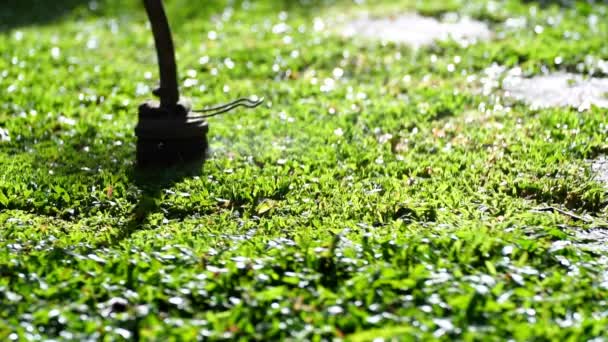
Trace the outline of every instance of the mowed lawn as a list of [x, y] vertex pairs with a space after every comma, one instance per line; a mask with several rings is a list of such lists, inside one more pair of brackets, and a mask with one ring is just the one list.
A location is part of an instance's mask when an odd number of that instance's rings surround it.
[[[592, 162], [608, 151], [606, 109], [597, 108], [534, 108], [505, 96], [494, 70], [519, 68], [526, 77], [559, 70], [602, 78], [608, 71], [608, 6], [602, 2], [487, 0], [304, 1], [165, 1], [174, 33], [182, 94], [199, 107], [253, 94], [267, 100], [258, 110], [243, 110], [210, 120], [210, 156], [202, 166], [147, 172], [134, 170], [137, 105], [150, 98], [158, 77], [153, 41], [141, 1], [5, 0], [0, 5], [0, 340], [135, 340], [164, 341], [215, 340], [442, 340], [585, 340], [606, 338], [608, 315], [608, 218], [606, 188], [592, 171]], [[340, 26], [365, 12], [381, 17], [414, 12], [433, 18], [470, 17], [489, 25], [491, 38], [467, 46], [450, 40], [419, 47], [342, 34]]]

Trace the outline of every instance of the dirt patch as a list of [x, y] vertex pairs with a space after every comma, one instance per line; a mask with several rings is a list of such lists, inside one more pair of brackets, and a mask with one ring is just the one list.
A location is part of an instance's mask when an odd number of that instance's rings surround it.
[[343, 30], [343, 34], [348, 37], [355, 38], [360, 37], [406, 44], [416, 47], [432, 44], [435, 40], [443, 40], [452, 39], [465, 46], [480, 40], [489, 40], [493, 34], [485, 23], [466, 18], [456, 19], [448, 21], [441, 21], [429, 17], [425, 17], [412, 13], [395, 16], [387, 17], [379, 17], [363, 16], [346, 23]]
[[502, 88], [505, 92], [505, 96], [513, 98], [527, 103], [534, 108], [563, 107], [574, 107], [581, 111], [587, 110], [593, 105], [604, 108], [608, 108], [608, 78], [601, 78], [585, 77], [580, 75], [562, 72], [537, 76], [530, 78], [526, 78], [516, 73], [511, 72], [502, 82]]

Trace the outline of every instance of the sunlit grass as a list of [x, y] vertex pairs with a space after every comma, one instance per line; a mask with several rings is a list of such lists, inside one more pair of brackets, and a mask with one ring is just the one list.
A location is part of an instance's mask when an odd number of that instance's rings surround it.
[[[605, 17], [606, 5], [573, 3], [454, 1], [390, 1], [357, 5], [349, 1], [291, 2], [213, 2], [207, 6], [186, 0], [166, 1], [174, 29], [183, 95], [198, 107], [252, 94], [267, 98], [264, 107], [210, 120], [211, 156], [200, 169], [144, 174], [134, 171], [134, 129], [138, 104], [149, 98], [157, 78], [153, 41], [138, 1], [109, 1], [65, 3], [70, 10], [54, 15], [56, 8], [36, 7], [50, 15], [30, 15], [25, 10], [0, 4], [21, 17], [0, 26], [0, 141], [0, 339], [136, 339], [334, 339], [370, 340], [377, 337], [412, 339], [588, 339], [602, 335], [607, 321], [606, 255], [598, 248], [581, 247], [575, 232], [606, 226], [606, 190], [594, 179], [587, 161], [607, 151], [605, 110], [594, 108], [582, 112], [567, 108], [535, 110], [503, 97], [498, 89], [484, 96], [484, 71], [493, 64], [521, 67], [526, 76], [556, 69], [603, 76], [591, 60], [608, 59], [606, 20], [592, 21], [591, 16]], [[440, 18], [453, 11], [489, 23], [494, 39], [466, 47], [452, 42], [442, 42], [415, 50], [398, 44], [341, 38], [337, 23], [366, 10], [382, 16], [398, 9]], [[508, 28], [508, 18], [525, 18], [525, 26]]]

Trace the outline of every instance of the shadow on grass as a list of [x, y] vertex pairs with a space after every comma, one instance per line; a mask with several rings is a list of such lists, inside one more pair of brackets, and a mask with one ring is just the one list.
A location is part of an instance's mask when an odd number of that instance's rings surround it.
[[162, 169], [158, 168], [146, 168], [146, 169], [134, 167], [130, 171], [130, 179], [141, 191], [136, 205], [129, 215], [129, 219], [127, 223], [122, 226], [107, 244], [114, 246], [129, 238], [135, 232], [140, 229], [147, 221], [150, 215], [159, 211], [160, 207], [160, 200], [163, 190], [169, 188], [184, 179], [200, 175], [203, 169], [205, 159], [198, 160]]
[[[0, 31], [5, 31], [24, 26], [44, 25], [58, 20], [71, 12], [75, 9], [82, 6], [98, 6], [93, 2], [86, 0], [4, 0], [0, 2]], [[99, 0], [96, 3], [98, 4]]]
[[[585, 2], [578, 0], [522, 0], [522, 2], [527, 3], [536, 3], [542, 7], [547, 7], [555, 5], [561, 7], [575, 7], [579, 3], [585, 3], [591, 6], [593, 6], [591, 1], [585, 1]], [[598, 0], [597, 3], [601, 3], [608, 4], [608, 0]]]
[[[0, 0], [0, 32], [13, 30], [21, 27], [51, 24], [67, 18], [72, 19], [83, 17], [108, 16], [118, 16], [135, 13], [143, 17], [145, 12], [141, 0]], [[236, 10], [242, 10], [245, 1], [241, 0], [232, 1], [224, 0], [216, 0], [201, 2], [196, 2], [189, 0], [175, 0], [171, 1], [163, 1], [168, 13], [172, 28], [178, 28], [184, 23], [195, 20], [207, 20], [214, 15], [221, 15], [226, 8], [232, 8]], [[269, 14], [284, 11], [297, 11], [306, 16], [316, 15], [318, 9], [328, 6], [331, 2], [319, 0], [300, 1], [290, 0], [265, 0], [256, 2]]]
[[[4, 187], [8, 186], [9, 202], [4, 209], [25, 211], [34, 214], [71, 220], [91, 217], [102, 212], [104, 216], [125, 217], [124, 221], [119, 220], [113, 227], [110, 237], [98, 242], [100, 246], [116, 245], [128, 238], [135, 232], [145, 226], [150, 215], [159, 212], [163, 191], [188, 178], [202, 175], [205, 158], [169, 167], [138, 168], [135, 163], [136, 149], [132, 138], [123, 138], [99, 132], [97, 126], [88, 124], [79, 126], [77, 130], [67, 131], [58, 131], [43, 138], [22, 139], [9, 147], [3, 147], [1, 152], [9, 154], [15, 163], [6, 170], [14, 170], [11, 183], [5, 183]], [[20, 195], [25, 186], [28, 195]], [[0, 186], [0, 193], [4, 190]]]

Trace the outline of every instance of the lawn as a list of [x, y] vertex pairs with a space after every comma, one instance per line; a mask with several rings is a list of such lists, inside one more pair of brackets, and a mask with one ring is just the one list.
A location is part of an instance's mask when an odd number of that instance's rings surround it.
[[[138, 0], [4, 0], [0, 7], [0, 340], [265, 340], [492, 340], [604, 340], [608, 319], [608, 216], [606, 188], [592, 172], [591, 162], [608, 151], [606, 110], [557, 107], [537, 109], [505, 97], [491, 71], [519, 67], [526, 77], [558, 70], [603, 77], [607, 70], [596, 66], [608, 57], [608, 4], [567, 1], [466, 0], [322, 1], [166, 1], [177, 50], [182, 95], [199, 107], [253, 94], [267, 98], [262, 107], [210, 119], [210, 155], [203, 165], [159, 171], [137, 171], [134, 166], [137, 105], [150, 98], [158, 77], [153, 41], [142, 5]], [[485, 22], [493, 32], [492, 39], [465, 46], [451, 40], [414, 49], [406, 45], [340, 35], [339, 24], [366, 11], [378, 16], [412, 12], [438, 18], [459, 14]]]

